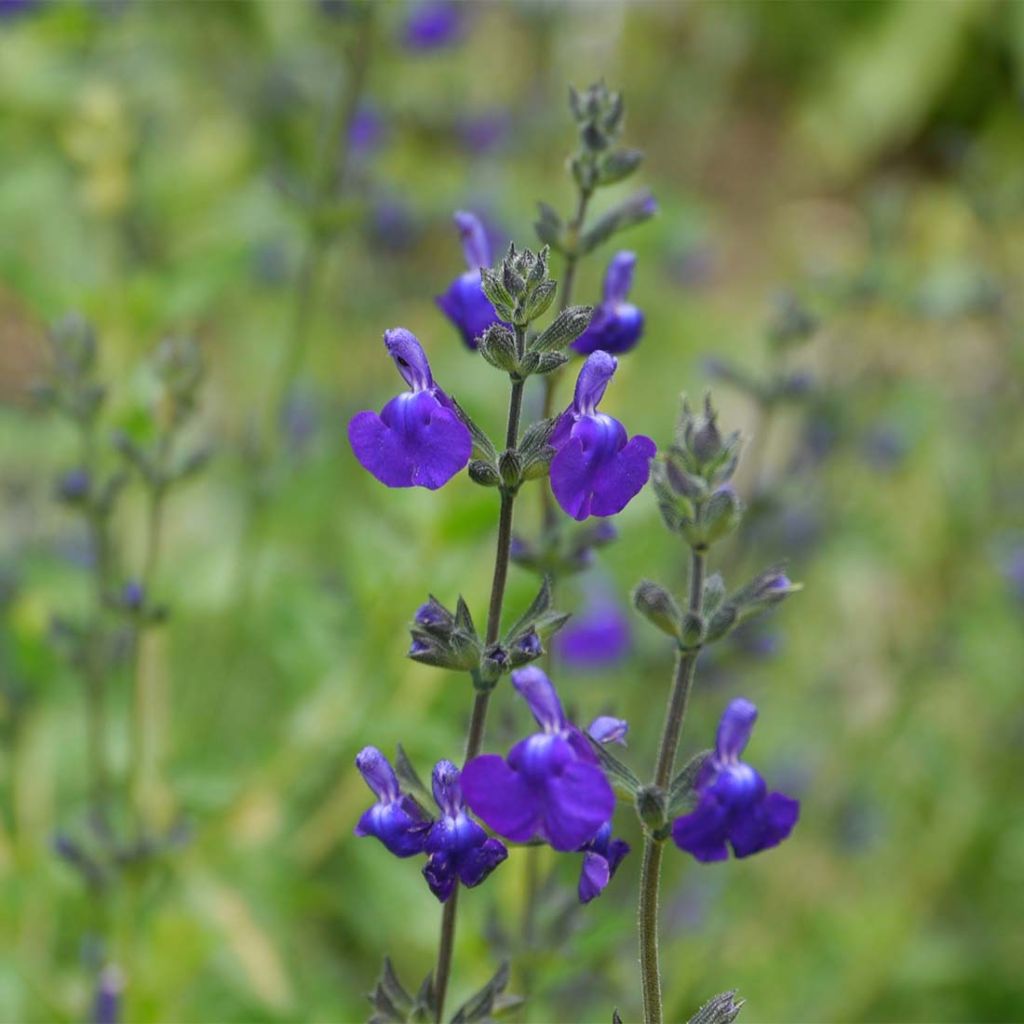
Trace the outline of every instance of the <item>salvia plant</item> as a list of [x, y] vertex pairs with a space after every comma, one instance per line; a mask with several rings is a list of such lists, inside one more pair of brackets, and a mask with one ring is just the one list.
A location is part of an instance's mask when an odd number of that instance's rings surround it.
[[[376, 746], [365, 746], [355, 763], [375, 798], [354, 827], [357, 835], [374, 838], [397, 858], [418, 860], [427, 886], [443, 906], [436, 963], [419, 987], [403, 985], [389, 958], [371, 996], [373, 1021], [485, 1021], [520, 1002], [508, 993], [510, 966], [504, 962], [486, 985], [452, 1014], [445, 1005], [453, 965], [460, 890], [479, 887], [512, 856], [530, 857], [542, 845], [579, 862], [577, 900], [588, 905], [607, 887], [631, 848], [613, 829], [617, 806], [632, 807], [644, 835], [639, 900], [640, 991], [645, 1022], [663, 1021], [658, 942], [658, 906], [663, 855], [668, 846], [703, 863], [746, 857], [776, 845], [789, 835], [798, 817], [798, 802], [769, 789], [757, 770], [742, 759], [758, 713], [750, 701], [736, 698], [723, 709], [714, 745], [677, 770], [676, 758], [700, 651], [798, 589], [777, 566], [730, 592], [720, 574], [708, 574], [709, 551], [738, 527], [744, 509], [731, 483], [740, 455], [740, 436], [721, 432], [710, 397], [696, 410], [685, 401], [674, 439], [664, 451], [600, 409], [622, 354], [634, 348], [644, 331], [644, 314], [628, 301], [637, 259], [623, 250], [608, 261], [602, 296], [595, 306], [571, 304], [578, 263], [607, 241], [656, 212], [652, 197], [638, 193], [588, 221], [592, 198], [600, 189], [628, 177], [642, 162], [639, 151], [619, 147], [624, 110], [621, 96], [600, 84], [569, 96], [580, 143], [569, 162], [577, 194], [575, 212], [566, 220], [542, 203], [536, 229], [544, 245], [539, 251], [511, 246], [494, 266], [482, 223], [467, 212], [456, 215], [468, 267], [436, 301], [466, 345], [507, 378], [508, 410], [504, 437], [497, 443], [437, 381], [417, 336], [401, 326], [384, 331], [384, 346], [406, 387], [378, 411], [361, 411], [349, 423], [349, 441], [360, 464], [387, 487], [441, 488], [465, 469], [471, 483], [497, 491], [497, 528], [491, 592], [485, 614], [475, 615], [462, 595], [453, 602], [430, 595], [412, 615], [410, 659], [467, 675], [471, 699], [468, 733], [460, 761], [438, 759], [427, 786], [400, 746], [393, 762]], [[581, 725], [567, 714], [544, 657], [569, 615], [558, 607], [557, 581], [591, 564], [595, 550], [616, 537], [611, 522], [651, 482], [665, 524], [689, 553], [689, 588], [681, 600], [656, 582], [642, 581], [633, 594], [635, 606], [677, 648], [675, 667], [655, 761], [644, 777], [613, 752], [629, 731], [626, 721], [604, 713]], [[509, 750], [486, 750], [488, 710], [505, 693], [534, 719]], [[512, 559], [541, 575], [536, 596], [528, 606], [504, 616], [506, 581]], [[539, 531], [534, 537], [512, 536], [520, 495], [532, 485], [539, 493]], [[734, 1020], [742, 1004], [729, 991], [712, 999], [691, 1019], [704, 1024]], [[524, 395], [533, 377], [540, 381], [542, 417], [523, 423]], [[558, 398], [558, 381], [578, 354], [571, 397]], [[560, 283], [550, 276], [552, 250], [563, 265]]]
[[[210, 454], [205, 447], [192, 447], [186, 436], [194, 414], [204, 371], [198, 347], [188, 338], [167, 338], [154, 349], [149, 368], [155, 391], [149, 409], [126, 430], [112, 431], [104, 424], [108, 395], [100, 376], [97, 341], [90, 323], [72, 314], [51, 330], [51, 371], [36, 396], [72, 426], [78, 438], [77, 461], [60, 475], [55, 488], [57, 499], [82, 521], [87, 535], [91, 598], [82, 611], [54, 616], [55, 637], [81, 681], [86, 742], [82, 773], [88, 788], [85, 816], [53, 837], [54, 853], [83, 880], [91, 905], [88, 967], [95, 977], [92, 1017], [100, 1023], [118, 1019], [123, 975], [113, 937], [114, 900], [124, 901], [160, 860], [188, 837], [184, 821], [152, 821], [145, 796], [146, 728], [145, 635], [166, 621], [170, 610], [158, 599], [157, 580], [166, 504], [176, 489], [203, 469]], [[123, 544], [123, 497], [134, 486], [143, 491], [142, 553]], [[117, 764], [117, 750], [128, 748], [127, 761]]]

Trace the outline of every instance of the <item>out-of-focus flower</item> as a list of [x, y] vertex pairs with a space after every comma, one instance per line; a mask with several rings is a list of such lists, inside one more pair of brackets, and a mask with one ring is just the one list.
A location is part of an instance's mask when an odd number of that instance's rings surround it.
[[507, 849], [499, 840], [488, 837], [484, 829], [467, 815], [462, 794], [459, 771], [451, 761], [441, 760], [434, 768], [432, 783], [434, 797], [443, 815], [432, 824], [426, 838], [424, 849], [429, 858], [422, 872], [433, 893], [442, 902], [448, 901], [458, 881], [469, 888], [480, 884], [507, 856]]
[[453, 217], [459, 230], [464, 254], [468, 269], [451, 283], [446, 291], [435, 299], [438, 306], [460, 332], [465, 343], [470, 349], [475, 349], [479, 338], [492, 324], [501, 323], [482, 287], [480, 268], [491, 266], [491, 247], [481, 219], [469, 212], [459, 211]]
[[555, 689], [545, 673], [533, 666], [512, 672], [512, 684], [526, 700], [542, 731], [526, 737], [511, 748], [506, 759], [489, 753], [470, 760], [463, 770], [462, 785], [469, 808], [495, 831], [518, 843], [540, 838], [559, 851], [578, 851], [611, 819], [615, 804], [614, 794], [586, 737], [566, 719]]
[[554, 639], [555, 650], [560, 660], [573, 669], [593, 669], [612, 665], [620, 661], [628, 654], [632, 642], [629, 620], [622, 605], [608, 593], [601, 590], [588, 599], [581, 610], [574, 615]]
[[636, 254], [623, 250], [614, 256], [607, 269], [604, 281], [603, 301], [596, 309], [590, 323], [584, 332], [570, 346], [578, 353], [587, 354], [600, 350], [610, 353], [623, 353], [633, 348], [642, 336], [644, 325], [644, 314], [634, 305], [627, 301], [631, 288], [636, 262]]
[[411, 797], [401, 792], [397, 778], [389, 762], [379, 749], [368, 745], [356, 756], [356, 765], [367, 784], [377, 797], [377, 802], [362, 815], [354, 831], [357, 836], [375, 836], [392, 854], [403, 858], [422, 853], [431, 821], [424, 811]]
[[364, 103], [355, 112], [349, 125], [348, 138], [349, 153], [355, 158], [366, 157], [379, 148], [386, 136], [386, 122], [378, 109], [371, 105]]
[[559, 418], [550, 441], [556, 452], [550, 467], [551, 487], [558, 503], [567, 514], [580, 521], [592, 516], [608, 516], [619, 513], [647, 482], [656, 447], [650, 438], [638, 434], [629, 440], [624, 426], [611, 416], [597, 412], [597, 407], [617, 367], [617, 359], [603, 351], [597, 351], [588, 356], [580, 371], [572, 403]]
[[472, 446], [469, 430], [456, 413], [450, 398], [434, 382], [423, 349], [413, 334], [404, 328], [393, 328], [385, 332], [383, 342], [410, 390], [393, 398], [378, 414], [369, 410], [357, 413], [349, 423], [348, 433], [351, 446], [359, 462], [376, 478], [389, 487], [421, 486], [432, 490], [441, 487], [469, 462]]
[[491, 110], [464, 116], [457, 124], [456, 129], [461, 145], [470, 153], [477, 156], [487, 155], [500, 147], [508, 139], [511, 120], [507, 112], [500, 110]]
[[611, 823], [605, 823], [595, 836], [579, 849], [584, 855], [578, 886], [578, 895], [580, 902], [586, 904], [601, 894], [610, 881], [621, 862], [630, 851], [630, 845], [623, 840], [612, 838]]
[[423, 52], [445, 48], [460, 42], [466, 31], [467, 5], [453, 0], [420, 0], [412, 8], [403, 26], [401, 36], [403, 44], [409, 49]]
[[789, 835], [799, 816], [799, 802], [777, 792], [768, 793], [763, 779], [753, 768], [739, 759], [749, 740], [757, 715], [757, 708], [746, 699], [734, 699], [726, 708], [719, 725], [714, 753], [704, 762], [697, 780], [698, 803], [694, 811], [675, 820], [672, 829], [673, 838], [677, 845], [701, 862], [727, 860], [730, 844], [736, 857], [745, 857], [776, 845]]

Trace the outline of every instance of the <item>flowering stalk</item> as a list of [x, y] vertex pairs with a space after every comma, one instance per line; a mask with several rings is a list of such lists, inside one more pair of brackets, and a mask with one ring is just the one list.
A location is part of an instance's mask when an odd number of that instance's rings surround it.
[[[494, 566], [484, 644], [489, 648], [496, 643], [500, 634], [501, 615], [508, 572], [516, 491], [504, 486], [500, 490], [500, 507]], [[458, 900], [457, 885], [443, 910], [434, 981], [435, 1020], [441, 1024], [453, 956]], [[481, 750], [492, 688], [476, 689], [465, 748], [464, 763], [477, 756]], [[512, 379], [506, 429], [506, 450], [515, 450], [518, 445], [524, 381]], [[514, 334], [517, 357], [521, 360], [525, 352], [525, 327], [517, 326]]]
[[681, 612], [671, 594], [652, 581], [643, 581], [634, 592], [635, 607], [653, 624], [674, 638], [679, 649], [652, 781], [644, 787], [636, 780], [632, 788], [645, 835], [638, 904], [639, 947], [644, 1024], [662, 1024], [663, 1014], [658, 941], [658, 909], [663, 847], [670, 835], [678, 847], [704, 862], [726, 859], [729, 843], [737, 857], [744, 857], [775, 845], [789, 834], [798, 817], [798, 803], [778, 793], [768, 794], [758, 773], [738, 760], [758, 712], [747, 700], [734, 700], [723, 715], [715, 750], [699, 754], [673, 778], [675, 761], [695, 674], [696, 661], [703, 646], [725, 636], [742, 621], [780, 601], [796, 589], [778, 569], [768, 569], [727, 599], [721, 576], [705, 576], [708, 548], [737, 528], [743, 509], [730, 483], [738, 461], [739, 435], [720, 435], [710, 397], [698, 415], [685, 403], [675, 443], [658, 461], [652, 475], [662, 517], [670, 530], [680, 535], [691, 551], [687, 609]]

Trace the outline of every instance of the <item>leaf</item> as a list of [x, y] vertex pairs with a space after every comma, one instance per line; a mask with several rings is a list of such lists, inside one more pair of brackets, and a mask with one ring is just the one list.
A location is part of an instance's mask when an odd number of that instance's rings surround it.
[[451, 1019], [451, 1024], [468, 1024], [492, 1020], [495, 1013], [504, 1011], [521, 1004], [522, 1000], [515, 997], [507, 997], [498, 1001], [508, 984], [510, 973], [509, 962], [505, 959], [500, 966], [494, 976], [476, 993], [472, 996], [459, 1008]]
[[700, 771], [707, 759], [715, 752], [710, 749], [706, 749], [693, 756], [673, 779], [669, 787], [667, 816], [671, 819], [681, 813], [689, 811], [692, 803], [692, 797]]
[[[401, 744], [398, 744], [396, 749], [395, 770], [399, 779], [404, 785], [407, 792], [411, 792], [415, 795], [422, 798], [429, 803], [431, 795], [419, 776]], [[386, 970], [390, 965], [389, 961], [385, 959]]]
[[745, 1000], [735, 1001], [736, 990], [730, 990], [714, 997], [702, 1006], [687, 1024], [731, 1024], [738, 1016], [745, 1002]]
[[615, 787], [627, 793], [633, 798], [643, 785], [632, 769], [619, 760], [613, 755], [600, 743], [588, 735], [587, 737], [611, 783]]
[[479, 459], [486, 462], [493, 463], [497, 457], [497, 450], [486, 433], [479, 428], [454, 397], [449, 396], [455, 411], [459, 418], [469, 429], [472, 441], [474, 455]]
[[382, 973], [373, 991], [368, 997], [376, 1012], [371, 1019], [380, 1024], [391, 1022], [398, 1024], [405, 1022], [413, 1006], [413, 999], [399, 981], [389, 957], [385, 956]]
[[533, 600], [521, 617], [515, 622], [506, 635], [508, 642], [532, 626], [537, 619], [550, 608], [552, 593], [552, 580], [549, 575], [545, 575], [540, 588]]

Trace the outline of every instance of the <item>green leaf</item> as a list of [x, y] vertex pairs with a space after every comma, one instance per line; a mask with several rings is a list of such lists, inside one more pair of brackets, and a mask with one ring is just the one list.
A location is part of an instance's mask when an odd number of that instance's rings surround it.
[[588, 735], [587, 737], [612, 785], [616, 788], [632, 797], [642, 788], [642, 784], [632, 769], [619, 760], [607, 750], [605, 746]]
[[673, 779], [669, 787], [667, 817], [671, 819], [682, 813], [686, 813], [692, 808], [693, 796], [697, 779], [704, 764], [714, 751], [709, 749], [700, 752], [692, 757]]
[[497, 450], [485, 432], [479, 428], [453, 396], [451, 401], [459, 418], [466, 426], [470, 432], [473, 448], [473, 453], [476, 458], [487, 463], [495, 463], [497, 456]]

